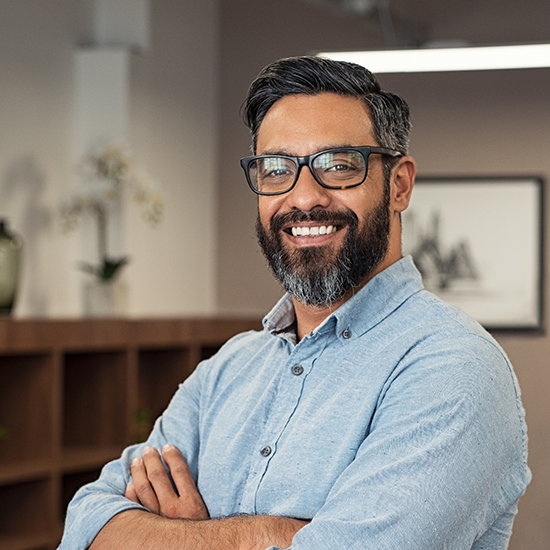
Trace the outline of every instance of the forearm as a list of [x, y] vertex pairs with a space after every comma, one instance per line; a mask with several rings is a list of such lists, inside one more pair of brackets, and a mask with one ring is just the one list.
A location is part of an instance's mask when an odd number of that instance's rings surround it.
[[106, 524], [88, 550], [110, 550], [114, 548], [119, 550], [264, 550], [270, 546], [289, 547], [296, 532], [307, 523], [296, 519], [273, 516], [248, 516], [209, 520], [194, 520], [170, 519], [139, 510], [130, 510], [117, 515]]

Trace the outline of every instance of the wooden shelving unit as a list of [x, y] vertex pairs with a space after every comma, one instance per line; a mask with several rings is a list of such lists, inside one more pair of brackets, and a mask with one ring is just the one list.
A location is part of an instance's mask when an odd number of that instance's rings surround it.
[[154, 420], [164, 409], [180, 383], [193, 371], [199, 361], [210, 356], [230, 337], [240, 332], [261, 327], [260, 321], [255, 319], [85, 320], [55, 321], [0, 319], [0, 435], [0, 517], [0, 550], [54, 550], [59, 543], [66, 506], [79, 487], [96, 478], [105, 462], [117, 457], [125, 446], [146, 437]]

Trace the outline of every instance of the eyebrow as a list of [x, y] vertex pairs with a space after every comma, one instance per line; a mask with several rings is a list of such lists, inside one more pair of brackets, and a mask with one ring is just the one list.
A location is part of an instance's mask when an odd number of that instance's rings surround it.
[[310, 156], [327, 150], [334, 149], [341, 149], [348, 148], [353, 146], [348, 143], [344, 144], [335, 144], [324, 146], [309, 155], [297, 155], [293, 154], [287, 150], [283, 149], [279, 149], [267, 150], [263, 152], [258, 156], [288, 156], [295, 157]]

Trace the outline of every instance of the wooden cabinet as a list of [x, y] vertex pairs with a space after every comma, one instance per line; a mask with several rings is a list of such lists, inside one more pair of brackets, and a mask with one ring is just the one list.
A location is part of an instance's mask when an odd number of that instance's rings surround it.
[[53, 550], [59, 543], [66, 506], [79, 486], [96, 479], [105, 462], [117, 457], [126, 445], [143, 440], [150, 431], [153, 421], [164, 409], [180, 383], [193, 371], [199, 361], [210, 356], [230, 337], [242, 331], [262, 328], [259, 320], [243, 319], [97, 320], [53, 321], [0, 319], [0, 550]]

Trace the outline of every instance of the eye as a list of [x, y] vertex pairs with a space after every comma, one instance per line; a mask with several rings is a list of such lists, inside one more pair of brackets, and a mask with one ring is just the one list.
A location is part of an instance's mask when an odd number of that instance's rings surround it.
[[360, 169], [364, 162], [362, 155], [355, 151], [339, 151], [335, 152], [325, 153], [315, 159], [315, 166], [325, 170], [339, 170]]
[[290, 170], [286, 169], [278, 168], [280, 169], [275, 169], [270, 171], [266, 171], [262, 172], [262, 176], [263, 178], [274, 177], [280, 177], [285, 176], [290, 174], [291, 172]]
[[271, 178], [283, 178], [293, 176], [295, 169], [294, 164], [283, 158], [273, 157], [262, 159], [260, 166], [260, 176], [262, 179]]
[[359, 152], [352, 150], [343, 150], [324, 153], [315, 159], [314, 164], [315, 169], [323, 179], [329, 182], [338, 179], [353, 177], [354, 178], [364, 173], [365, 167], [365, 162], [363, 157]]
[[357, 169], [350, 163], [338, 162], [334, 162], [333, 164], [326, 167], [325, 169], [328, 171], [344, 171]]

